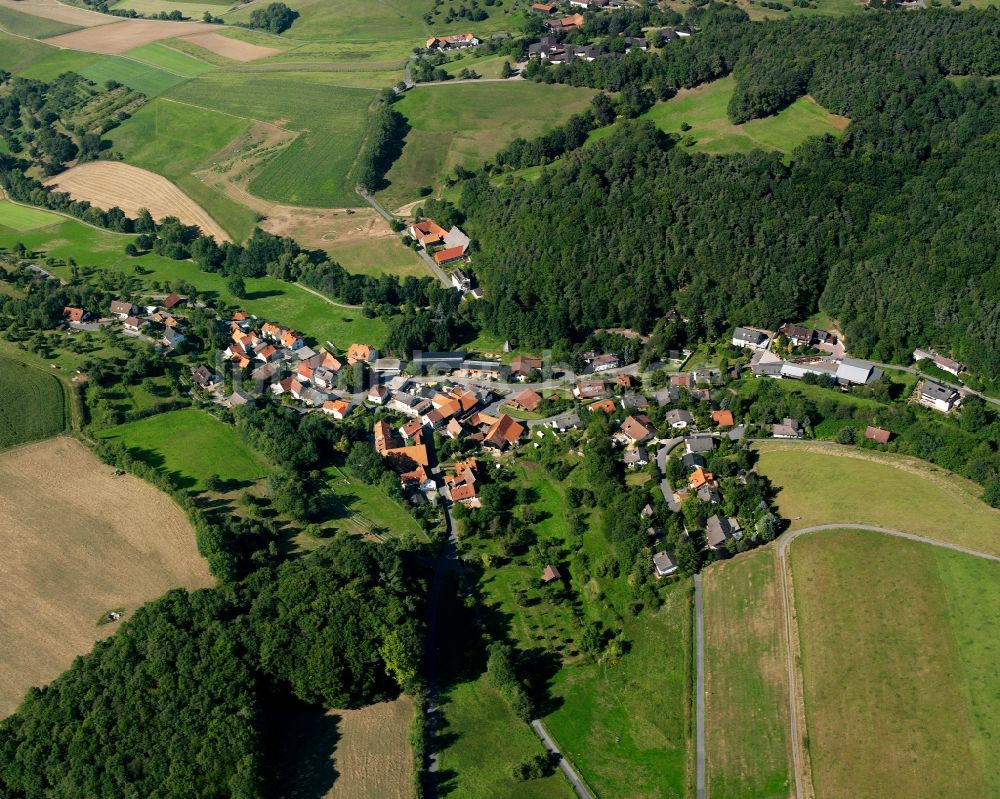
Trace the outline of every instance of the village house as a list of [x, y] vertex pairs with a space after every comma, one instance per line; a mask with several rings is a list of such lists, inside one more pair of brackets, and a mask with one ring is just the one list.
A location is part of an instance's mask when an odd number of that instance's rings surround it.
[[458, 291], [464, 293], [471, 289], [471, 279], [465, 272], [460, 269], [455, 269], [450, 274], [451, 286]]
[[536, 412], [543, 402], [542, 396], [530, 389], [525, 389], [513, 397], [508, 401], [508, 405], [513, 409], [532, 413]]
[[866, 428], [865, 433], [865, 438], [879, 444], [887, 444], [891, 436], [891, 431], [882, 428], [868, 425]]
[[371, 386], [367, 394], [367, 401], [377, 405], [383, 405], [388, 401], [390, 393], [388, 388], [381, 384]]
[[368, 344], [354, 343], [348, 349], [347, 356], [348, 364], [353, 365], [360, 363], [368, 363], [374, 361], [377, 357], [377, 351]]
[[712, 411], [711, 416], [713, 423], [720, 428], [728, 428], [733, 426], [735, 422], [732, 412], [728, 410], [715, 410], [717, 411]]
[[609, 414], [614, 414], [617, 409], [615, 402], [609, 398], [607, 399], [599, 400], [589, 405], [587, 408], [589, 412], [601, 412]]
[[140, 332], [143, 327], [149, 323], [135, 316], [129, 316], [123, 320], [123, 328], [128, 331], [136, 333]]
[[705, 468], [707, 465], [703, 457], [697, 453], [685, 453], [681, 458], [681, 463], [689, 473], [694, 471], [699, 468]]
[[79, 323], [84, 321], [88, 316], [87, 312], [81, 308], [66, 306], [63, 310], [63, 316], [69, 323]]
[[752, 328], [744, 327], [736, 327], [733, 333], [731, 342], [733, 346], [758, 350], [767, 348], [770, 339], [768, 334], [763, 331]]
[[171, 310], [185, 302], [184, 298], [177, 294], [172, 292], [163, 300], [160, 307], [166, 310]]
[[643, 415], [628, 416], [622, 424], [620, 429], [630, 442], [634, 444], [644, 443], [655, 436], [655, 429], [647, 416]]
[[439, 250], [433, 254], [433, 259], [437, 265], [444, 265], [461, 260], [465, 257], [465, 247], [450, 247]]
[[666, 413], [666, 420], [670, 427], [677, 430], [685, 429], [694, 423], [694, 418], [691, 413], [683, 409], [672, 409]]
[[202, 388], [208, 388], [220, 382], [221, 378], [205, 365], [201, 365], [191, 370], [193, 381]]
[[553, 20], [548, 20], [544, 23], [550, 31], [557, 32], [567, 32], [580, 28], [585, 24], [585, 20], [582, 14], [576, 13], [568, 16]]
[[664, 407], [678, 401], [680, 396], [678, 389], [673, 386], [667, 386], [660, 389], [654, 393], [654, 399], [660, 407]]
[[409, 229], [409, 234], [412, 239], [425, 248], [431, 246], [441, 244], [447, 235], [446, 231], [432, 219], [424, 219], [412, 224]]
[[741, 530], [738, 521], [734, 518], [715, 514], [706, 521], [705, 530], [706, 542], [709, 548], [715, 550], [725, 545], [728, 540], [741, 537]]
[[571, 411], [567, 411], [553, 418], [546, 423], [546, 426], [558, 432], [563, 433], [571, 429], [576, 429], [580, 427], [581, 421], [577, 413]]
[[649, 462], [648, 453], [645, 447], [637, 446], [626, 450], [623, 458], [623, 462], [626, 467], [631, 470], [647, 466]]
[[592, 359], [589, 364], [588, 371], [593, 373], [597, 373], [617, 368], [621, 366], [621, 360], [615, 354], [602, 354]]
[[685, 445], [685, 449], [687, 453], [704, 453], [713, 451], [715, 447], [715, 441], [713, 437], [709, 435], [698, 435], [694, 436], [687, 436], [684, 441]]
[[780, 424], [772, 424], [772, 435], [774, 438], [793, 439], [803, 438], [804, 431], [801, 427], [798, 421], [790, 417], [785, 417]]
[[604, 395], [607, 390], [604, 381], [589, 381], [580, 383], [575, 386], [572, 393], [577, 399], [582, 400], [595, 399]]
[[954, 360], [940, 355], [931, 349], [917, 348], [912, 355], [914, 361], [929, 360], [934, 366], [955, 376], [958, 377], [965, 368], [962, 364]]
[[661, 578], [669, 576], [676, 573], [679, 567], [673, 555], [665, 550], [663, 550], [654, 554], [652, 558], [654, 566], [656, 577]]
[[556, 566], [550, 564], [546, 564], [543, 570], [541, 578], [541, 582], [546, 585], [556, 581], [562, 581], [562, 576], [559, 570]]
[[947, 413], [960, 403], [960, 397], [957, 391], [951, 387], [932, 380], [925, 379], [921, 381], [918, 387], [918, 400], [919, 404]]
[[334, 400], [325, 400], [322, 404], [321, 408], [324, 413], [332, 416], [336, 419], [341, 420], [345, 418], [350, 413], [352, 406], [349, 400], [340, 399]]
[[525, 430], [525, 427], [506, 414], [504, 414], [490, 426], [485, 435], [483, 445], [501, 452], [510, 447], [515, 446]]
[[546, 3], [533, 3], [531, 6], [531, 10], [536, 13], [548, 15], [556, 12], [558, 7], [554, 4]]
[[696, 490], [705, 485], [712, 485], [714, 482], [714, 475], [710, 472], [706, 471], [704, 467], [698, 466], [690, 475], [688, 479], [689, 486], [692, 490]]
[[133, 303], [119, 300], [113, 300], [110, 305], [110, 311], [111, 315], [123, 320], [128, 317], [136, 315], [137, 309]]
[[649, 409], [649, 402], [642, 394], [630, 393], [620, 397], [620, 403], [623, 409], [627, 411], [643, 411]]
[[543, 364], [542, 359], [537, 358], [533, 358], [517, 355], [511, 362], [509, 375], [512, 379], [519, 381], [523, 381], [534, 371], [540, 371]]

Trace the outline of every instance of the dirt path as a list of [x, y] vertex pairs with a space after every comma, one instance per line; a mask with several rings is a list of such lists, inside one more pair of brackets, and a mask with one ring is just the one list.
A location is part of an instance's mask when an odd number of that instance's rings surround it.
[[786, 555], [788, 545], [800, 536], [819, 531], [848, 530], [859, 530], [897, 537], [942, 548], [995, 562], [1000, 562], [999, 556], [926, 537], [897, 530], [870, 525], [829, 523], [802, 528], [779, 538], [778, 552], [782, 597], [788, 675], [789, 726], [796, 799], [813, 799], [814, 794], [808, 750], [804, 743], [807, 732], [804, 705], [803, 677], [800, 665], [800, 650], [794, 603], [794, 586], [790, 566]]
[[704, 623], [703, 619], [702, 578], [700, 573], [694, 575], [695, 601], [695, 629], [696, 649], [695, 653], [696, 675], [696, 794], [697, 799], [705, 799], [706, 787], [705, 719]]

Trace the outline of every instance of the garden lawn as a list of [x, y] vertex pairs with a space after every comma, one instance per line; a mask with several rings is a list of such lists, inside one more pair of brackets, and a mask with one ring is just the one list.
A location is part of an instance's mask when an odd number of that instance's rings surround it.
[[858, 531], [819, 532], [796, 540], [790, 548], [802, 659], [805, 707], [813, 780], [818, 798], [897, 797], [932, 799], [959, 796], [978, 799], [1000, 795], [1000, 582], [1000, 564], [924, 544]]
[[755, 445], [761, 456], [756, 468], [769, 478], [779, 490], [777, 501], [780, 515], [791, 520], [792, 529], [831, 523], [863, 523], [914, 533], [1000, 555], [1000, 510], [991, 509], [979, 499], [979, 487], [942, 469], [915, 459], [831, 445], [762, 442]]
[[65, 404], [62, 385], [56, 377], [37, 368], [11, 358], [0, 356], [0, 450], [31, 441], [55, 435], [63, 431], [66, 424]]
[[250, 124], [249, 120], [203, 108], [194, 107], [159, 98], [149, 103], [108, 135], [114, 150], [120, 152], [128, 163], [160, 174], [169, 179], [197, 202], [238, 242], [248, 237], [257, 221], [256, 214], [205, 184], [192, 174], [195, 170], [208, 166], [213, 156], [246, 131]]
[[787, 799], [790, 793], [786, 652], [781, 632], [780, 601], [773, 547], [767, 547], [710, 565], [703, 572], [703, 598], [705, 641], [705, 695], [707, 755], [707, 788], [712, 799]]
[[693, 742], [691, 731], [691, 707], [692, 583], [687, 580], [675, 584], [667, 593], [665, 604], [659, 611], [626, 621], [625, 634], [633, 647], [618, 664], [580, 665], [563, 668], [555, 677], [551, 692], [558, 709], [543, 718], [549, 731], [598, 796], [655, 799], [679, 799], [691, 795]]
[[421, 86], [406, 93], [394, 107], [406, 117], [412, 129], [406, 136], [403, 153], [386, 174], [389, 187], [378, 194], [387, 207], [397, 207], [418, 198], [418, 189], [423, 186], [440, 187], [457, 165], [475, 170], [516, 137], [530, 138], [562, 123], [570, 116], [585, 109], [594, 93], [591, 89], [517, 81], [518, 82], [445, 84]]
[[336, 73], [304, 72], [276, 73], [231, 73], [216, 71], [175, 89], [169, 94], [174, 99], [252, 119], [273, 123], [301, 133], [292, 143], [257, 171], [248, 186], [251, 193], [272, 201], [315, 207], [352, 207], [360, 204], [352, 174], [354, 164], [361, 147], [368, 109], [375, 96], [374, 90], [339, 87]]
[[247, 447], [234, 429], [201, 410], [185, 409], [156, 415], [99, 433], [101, 439], [119, 440], [127, 446], [132, 456], [172, 476], [175, 484], [194, 490], [204, 490], [206, 480], [215, 474], [224, 480], [251, 481], [266, 477], [271, 470], [262, 457]]

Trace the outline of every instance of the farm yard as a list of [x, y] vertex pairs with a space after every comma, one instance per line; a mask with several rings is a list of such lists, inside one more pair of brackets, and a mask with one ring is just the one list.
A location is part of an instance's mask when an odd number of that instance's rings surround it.
[[394, 701], [377, 703], [361, 709], [333, 710], [321, 713], [307, 707], [297, 707], [281, 714], [278, 723], [281, 739], [277, 742], [276, 771], [272, 795], [279, 799], [308, 796], [312, 799], [409, 799], [412, 795], [411, 775], [413, 760], [408, 738], [413, 716], [413, 702], [409, 697], [401, 696]]
[[977, 486], [944, 470], [915, 459], [887, 454], [863, 452], [853, 448], [830, 445], [796, 444], [770, 441], [755, 444], [761, 456], [757, 467], [779, 490], [777, 501], [781, 515], [791, 520], [791, 530], [824, 523], [858, 523], [876, 525], [922, 535], [1000, 555], [1000, 511], [991, 509], [980, 500]]
[[159, 221], [168, 216], [177, 217], [182, 223], [199, 227], [205, 234], [213, 236], [218, 242], [231, 241], [230, 237], [201, 207], [168, 180], [154, 173], [124, 163], [113, 161], [96, 161], [76, 166], [48, 180], [46, 184], [69, 194], [75, 199], [86, 200], [99, 208], [106, 209], [116, 206], [135, 219], [143, 208], [149, 210], [154, 220]]
[[57, 377], [0, 354], [0, 450], [55, 435], [63, 431], [67, 424], [63, 388]]
[[706, 749], [707, 794], [714, 799], [786, 799], [790, 792], [786, 652], [781, 630], [780, 598], [773, 547], [766, 547], [712, 565], [703, 571], [705, 650], [705, 685], [706, 739], [712, 743]]
[[225, 481], [254, 481], [267, 476], [272, 469], [261, 457], [247, 447], [233, 428], [219, 421], [206, 412], [193, 409], [185, 409], [160, 414], [103, 431], [99, 434], [102, 439], [122, 441], [134, 457], [173, 477], [173, 483], [191, 490], [204, 490], [206, 480], [216, 475]]
[[195, 548], [194, 533], [181, 511], [167, 496], [140, 479], [128, 475], [118, 477], [75, 440], [61, 437], [0, 454], [0, 481], [5, 486], [0, 509], [0, 545], [5, 553], [0, 565], [0, 578], [5, 589], [0, 596], [0, 637], [5, 642], [0, 657], [0, 717], [11, 714], [29, 687], [46, 683], [68, 667], [74, 658], [88, 651], [95, 641], [114, 632], [115, 624], [97, 624], [108, 611], [122, 609], [126, 613], [176, 587], [198, 588], [212, 584], [205, 563]]
[[847, 530], [809, 534], [793, 542], [789, 548], [801, 645], [808, 743], [816, 795], [820, 799], [846, 799], [861, 796], [905, 796], [911, 799], [957, 796], [983, 798], [1000, 794], [1000, 698], [996, 671], [1000, 653], [1000, 564], [923, 544], [865, 532]]

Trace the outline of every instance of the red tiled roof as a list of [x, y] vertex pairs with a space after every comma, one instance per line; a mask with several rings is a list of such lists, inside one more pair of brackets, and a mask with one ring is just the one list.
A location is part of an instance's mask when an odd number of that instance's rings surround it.
[[434, 259], [437, 264], [442, 264], [459, 259], [464, 256], [465, 251], [465, 247], [460, 246], [444, 249], [434, 254]]

